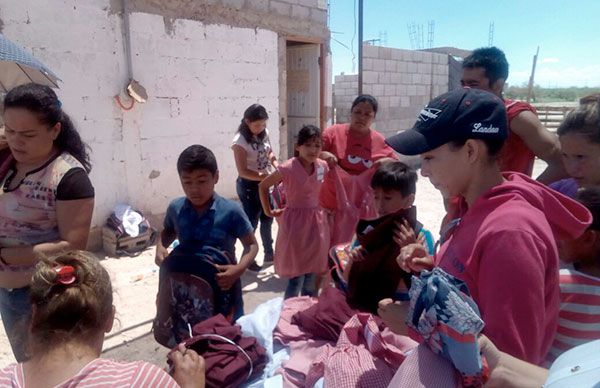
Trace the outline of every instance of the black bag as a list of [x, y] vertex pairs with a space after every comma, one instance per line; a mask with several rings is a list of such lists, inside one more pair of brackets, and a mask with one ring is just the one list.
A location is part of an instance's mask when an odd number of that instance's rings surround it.
[[[156, 341], [164, 346], [171, 348], [191, 336], [191, 329], [194, 325], [218, 314], [225, 316], [228, 320], [232, 321], [237, 300], [241, 295], [241, 284], [239, 280], [230, 290], [221, 290], [216, 281], [217, 271], [214, 264], [224, 265], [235, 264], [235, 260], [226, 253], [211, 247], [205, 247], [199, 254], [191, 255], [179, 253], [175, 251], [170, 254], [161, 266], [161, 275], [159, 281], [159, 289], [156, 301], [157, 313], [153, 323], [153, 330]], [[186, 260], [193, 267], [193, 271], [177, 272], [169, 270], [169, 260]]]

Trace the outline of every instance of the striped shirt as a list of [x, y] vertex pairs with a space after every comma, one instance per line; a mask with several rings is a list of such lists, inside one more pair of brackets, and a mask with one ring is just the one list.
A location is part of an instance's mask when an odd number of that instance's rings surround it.
[[580, 272], [573, 269], [560, 269], [560, 279], [561, 303], [557, 331], [554, 342], [547, 358], [550, 363], [564, 352], [578, 345], [600, 338], [600, 279]]
[[[115, 387], [137, 387], [141, 388], [152, 387], [158, 387], [175, 388], [180, 386], [164, 371], [155, 365], [143, 361], [127, 362], [120, 362], [101, 358], [97, 358], [86, 365], [74, 376], [63, 382], [55, 386], [55, 388], [92, 388]], [[11, 364], [0, 371], [0, 387], [22, 388], [26, 387], [22, 364]]]

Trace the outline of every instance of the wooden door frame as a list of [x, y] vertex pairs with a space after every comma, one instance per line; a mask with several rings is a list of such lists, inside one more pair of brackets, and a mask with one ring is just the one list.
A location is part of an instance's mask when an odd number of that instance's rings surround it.
[[[290, 131], [287, 120], [288, 115], [287, 110], [287, 48], [288, 42], [302, 43], [307, 44], [315, 44], [319, 45], [319, 96], [319, 126], [323, 130], [327, 120], [325, 108], [325, 40], [321, 38], [293, 35], [286, 35], [280, 37], [279, 43], [282, 45], [283, 55], [280, 51], [280, 64], [284, 71], [280, 71], [280, 105], [279, 109], [281, 118], [285, 117], [286, 132], [284, 142], [280, 141], [280, 146], [285, 143], [288, 147], [288, 140]], [[291, 156], [288, 151], [287, 157]], [[281, 148], [280, 155], [283, 156]], [[280, 138], [281, 140], [281, 131]]]

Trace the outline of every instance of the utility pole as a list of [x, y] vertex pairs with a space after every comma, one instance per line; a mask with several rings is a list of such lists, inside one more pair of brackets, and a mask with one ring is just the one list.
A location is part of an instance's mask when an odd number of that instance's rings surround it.
[[358, 0], [358, 8], [359, 6], [358, 13], [358, 95], [362, 95], [363, 77], [363, 47], [362, 49], [363, 43], [363, 0]]
[[533, 94], [534, 81], [534, 77], [535, 73], [537, 60], [539, 52], [539, 47], [538, 45], [536, 53], [534, 56], [533, 60], [532, 71], [529, 81], [527, 99], [527, 103], [529, 103]]

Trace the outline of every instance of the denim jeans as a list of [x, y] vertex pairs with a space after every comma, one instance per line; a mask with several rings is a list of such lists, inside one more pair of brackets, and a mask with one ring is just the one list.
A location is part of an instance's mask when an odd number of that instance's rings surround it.
[[314, 296], [316, 293], [316, 274], [310, 273], [294, 277], [289, 279], [287, 287], [285, 293], [284, 298], [287, 299], [292, 297], [303, 296]]
[[236, 190], [243, 207], [243, 209], [249, 220], [253, 228], [256, 230], [260, 219], [260, 233], [265, 256], [273, 256], [273, 240], [271, 231], [273, 219], [264, 213], [260, 200], [258, 188], [259, 181], [253, 181], [238, 177], [236, 183]]
[[0, 288], [0, 312], [5, 331], [10, 343], [15, 358], [18, 362], [22, 362], [26, 360], [26, 354], [27, 336], [29, 328], [29, 323], [31, 316], [31, 307], [29, 297], [29, 287], [13, 289]]

